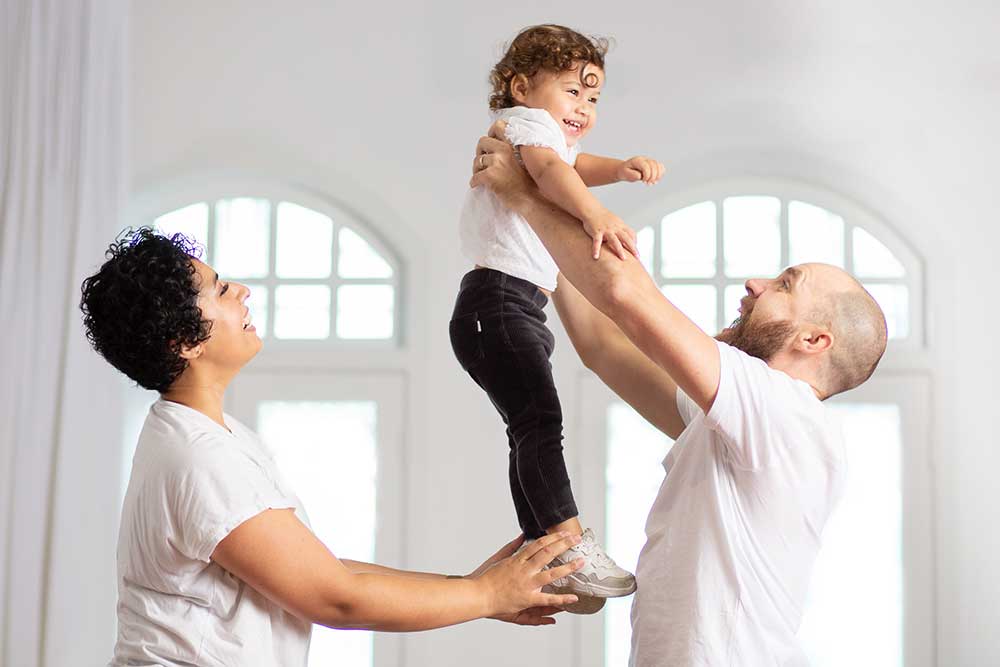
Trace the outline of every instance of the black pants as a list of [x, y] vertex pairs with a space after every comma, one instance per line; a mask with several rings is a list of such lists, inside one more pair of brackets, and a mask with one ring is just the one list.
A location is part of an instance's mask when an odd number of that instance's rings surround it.
[[519, 523], [527, 538], [536, 538], [544, 534], [546, 528], [578, 515], [562, 451], [562, 413], [549, 362], [555, 338], [545, 325], [546, 317], [542, 310], [548, 299], [533, 283], [490, 269], [475, 269], [464, 276], [449, 328], [453, 349], [460, 364], [487, 394], [506, 424], [509, 447], [509, 482]]

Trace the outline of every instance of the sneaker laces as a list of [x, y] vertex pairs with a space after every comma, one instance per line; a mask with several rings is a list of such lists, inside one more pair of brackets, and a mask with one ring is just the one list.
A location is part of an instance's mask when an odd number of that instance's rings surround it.
[[574, 547], [585, 555], [594, 565], [608, 568], [615, 567], [615, 563], [599, 546], [595, 541], [586, 539]]

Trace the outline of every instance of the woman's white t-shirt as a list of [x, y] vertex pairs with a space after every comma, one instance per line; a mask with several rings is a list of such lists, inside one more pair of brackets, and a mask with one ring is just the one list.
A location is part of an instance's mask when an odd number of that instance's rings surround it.
[[[463, 255], [474, 264], [499, 271], [525, 280], [550, 291], [555, 290], [558, 267], [538, 237], [523, 217], [502, 205], [497, 197], [486, 186], [479, 186], [468, 191], [463, 206], [460, 219], [460, 236]], [[563, 130], [546, 110], [517, 106], [499, 111], [493, 118], [506, 121], [506, 138], [514, 147], [531, 146], [545, 147], [554, 150], [564, 162], [573, 166], [580, 151], [579, 144], [568, 148]]]
[[209, 559], [220, 541], [243, 522], [268, 509], [293, 508], [298, 518], [309, 525], [301, 503], [279, 476], [275, 462], [258, 436], [232, 417], [224, 415], [228, 430], [192, 408], [160, 399], [152, 405], [139, 438], [123, 508], [118, 545], [118, 636], [111, 665], [216, 666], [306, 666], [312, 624], [288, 613]]

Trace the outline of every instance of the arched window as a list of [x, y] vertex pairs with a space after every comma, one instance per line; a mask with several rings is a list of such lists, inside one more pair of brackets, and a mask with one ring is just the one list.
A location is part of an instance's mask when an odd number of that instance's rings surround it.
[[921, 262], [888, 226], [858, 206], [813, 189], [782, 184], [748, 182], [728, 184], [687, 195], [628, 220], [638, 231], [641, 260], [668, 297], [705, 331], [714, 334], [736, 317], [740, 298], [746, 294], [744, 284], [749, 277], [774, 277], [786, 266], [809, 262], [822, 262], [842, 267], [860, 280], [884, 309], [893, 346], [923, 346]]
[[[775, 277], [788, 265], [818, 261], [839, 266], [857, 276], [886, 312], [890, 337], [889, 350], [896, 354], [894, 373], [879, 372], [864, 386], [831, 400], [831, 407], [844, 422], [850, 470], [844, 497], [826, 529], [799, 637], [815, 667], [851, 664], [930, 664], [933, 657], [931, 510], [926, 489], [931, 489], [926, 419], [929, 389], [922, 375], [899, 377], [898, 370], [919, 367], [919, 360], [908, 366], [907, 355], [924, 344], [921, 261], [889, 227], [860, 207], [821, 190], [783, 182], [755, 181], [721, 183], [673, 198], [625, 220], [638, 231], [641, 261], [669, 298], [705, 331], [714, 334], [735, 318], [748, 277]], [[608, 551], [623, 567], [634, 567], [643, 544], [645, 519], [664, 477], [661, 463], [674, 442], [645, 421], [592, 376], [584, 376], [580, 397], [583, 504], [603, 508]], [[583, 652], [604, 654], [606, 667], [625, 666], [629, 652], [631, 600], [609, 600], [602, 620], [582, 620], [583, 625], [603, 622], [604, 628], [585, 633]]]
[[397, 337], [398, 262], [364, 225], [343, 209], [332, 204], [306, 206], [290, 199], [242, 196], [194, 202], [155, 217], [154, 225], [164, 233], [180, 232], [197, 240], [205, 249], [204, 259], [222, 276], [245, 284], [252, 290], [248, 303], [259, 335], [282, 340], [343, 342], [356, 340], [395, 341]]

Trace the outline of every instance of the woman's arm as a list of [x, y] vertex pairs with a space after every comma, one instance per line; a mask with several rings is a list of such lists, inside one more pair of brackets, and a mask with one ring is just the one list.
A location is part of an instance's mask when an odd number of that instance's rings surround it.
[[637, 256], [635, 233], [617, 216], [605, 208], [588, 189], [576, 170], [561, 159], [552, 149], [534, 146], [521, 146], [519, 150], [523, 163], [544, 196], [582, 223], [586, 232], [593, 239], [592, 254], [595, 259], [599, 257], [602, 242], [606, 242], [613, 253], [623, 259], [627, 251]]
[[541, 571], [553, 558], [578, 541], [577, 537], [550, 535], [531, 543], [515, 557], [503, 559], [474, 578], [413, 577], [384, 572], [353, 572], [324, 546], [290, 509], [264, 511], [241, 524], [218, 544], [211, 559], [284, 609], [301, 618], [330, 627], [393, 631], [414, 631], [442, 627], [484, 617], [505, 617], [510, 620], [526, 608], [561, 606], [576, 600], [575, 596], [542, 594], [540, 587], [577, 569], [582, 562]]
[[553, 299], [561, 320], [577, 352], [585, 366], [597, 374], [603, 382], [654, 426], [675, 440], [686, 427], [677, 408], [676, 395], [677, 385], [665, 371], [641, 352], [609, 318], [595, 308], [561, 273]]

